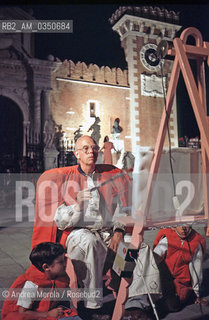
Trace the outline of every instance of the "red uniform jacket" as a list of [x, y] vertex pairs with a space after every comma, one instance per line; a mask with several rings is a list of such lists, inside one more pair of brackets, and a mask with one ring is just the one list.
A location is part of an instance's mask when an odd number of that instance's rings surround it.
[[176, 288], [176, 292], [182, 302], [184, 302], [187, 298], [193, 289], [192, 288], [191, 278], [189, 270], [189, 265], [199, 244], [201, 244], [204, 253], [205, 250], [205, 239], [193, 229], [192, 230], [186, 241], [182, 244], [181, 240], [177, 234], [173, 229], [161, 229], [158, 233], [156, 238], [154, 242], [153, 249], [163, 237], [166, 237], [168, 242], [168, 247], [166, 256], [165, 261], [174, 279], [174, 283]]
[[[65, 288], [69, 287], [69, 280], [67, 276], [56, 280], [52, 280], [48, 279], [46, 275], [38, 270], [32, 264], [28, 270], [23, 274], [18, 277], [14, 282], [10, 288], [9, 292], [10, 292], [9, 296], [5, 299], [2, 310], [1, 317], [2, 320], [6, 319], [6, 317], [10, 315], [10, 319], [12, 319], [12, 312], [17, 312], [18, 308], [17, 304], [18, 296], [17, 291], [20, 293], [26, 281], [30, 281], [38, 285], [39, 288]], [[32, 310], [41, 312], [45, 312], [57, 307], [58, 304], [60, 304], [59, 301], [53, 301], [48, 298], [43, 298], [36, 307]], [[25, 318], [25, 315], [14, 313], [13, 319], [19, 318], [21, 319]], [[15, 298], [14, 296], [15, 293]], [[51, 318], [46, 318], [49, 319]]]
[[[79, 165], [75, 166], [51, 169], [42, 174], [37, 183], [36, 200], [36, 207], [34, 227], [32, 239], [32, 248], [41, 242], [50, 241], [55, 242], [57, 238], [57, 227], [54, 221], [53, 221], [56, 210], [61, 204], [71, 205], [76, 203], [76, 198], [78, 191], [87, 188], [87, 178]], [[103, 185], [98, 189], [100, 194], [100, 201], [103, 201], [103, 208], [105, 205], [105, 209], [109, 214], [109, 220], [111, 220], [117, 205], [116, 199], [119, 195], [124, 207], [128, 207], [128, 199], [130, 192], [130, 180], [128, 174], [122, 175], [114, 179], [115, 176], [123, 172], [121, 170], [111, 165], [106, 165], [102, 164], [100, 165], [96, 165], [95, 169], [96, 177], [95, 185], [108, 181], [107, 183]], [[65, 241], [68, 235], [71, 230], [64, 231], [60, 242], [65, 246]]]

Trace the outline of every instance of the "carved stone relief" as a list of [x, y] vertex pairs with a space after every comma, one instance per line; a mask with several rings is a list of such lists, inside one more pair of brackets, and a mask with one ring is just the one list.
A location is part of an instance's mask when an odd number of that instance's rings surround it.
[[[141, 95], [143, 96], [158, 97], [162, 97], [163, 99], [163, 91], [162, 82], [162, 78], [154, 74], [151, 75], [141, 74]], [[166, 77], [163, 77], [163, 80], [164, 88], [166, 88]]]

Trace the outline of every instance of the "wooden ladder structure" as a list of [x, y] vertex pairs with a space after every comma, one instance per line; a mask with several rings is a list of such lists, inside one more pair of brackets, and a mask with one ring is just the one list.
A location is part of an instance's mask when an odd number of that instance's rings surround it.
[[[209, 178], [207, 178], [207, 174], [209, 174], [209, 117], [207, 116], [206, 95], [205, 74], [204, 63], [206, 60], [209, 66], [209, 43], [202, 40], [202, 36], [198, 29], [190, 27], [184, 30], [179, 38], [175, 38], [173, 41], [173, 48], [168, 50], [168, 55], [175, 57], [166, 99], [166, 105], [163, 110], [152, 162], [148, 179], [146, 197], [144, 200], [144, 207], [143, 212], [138, 212], [137, 211], [131, 240], [130, 247], [140, 248], [141, 243], [143, 239], [143, 231], [144, 221], [148, 215], [151, 202], [152, 192], [152, 184], [157, 174], [167, 130], [167, 118], [169, 119], [175, 95], [180, 72], [181, 70], [188, 93], [196, 119], [200, 131], [201, 139], [202, 171], [203, 175], [204, 207], [205, 218], [208, 222], [209, 212]], [[112, 320], [118, 320], [122, 318], [124, 309], [124, 305], [128, 295], [128, 287], [130, 284], [131, 280], [127, 278], [122, 278], [113, 314]], [[190, 58], [197, 61], [197, 75], [195, 80], [189, 61]], [[189, 36], [195, 37], [195, 45], [189, 45], [187, 42]], [[206, 235], [209, 236], [209, 223], [206, 230]]]

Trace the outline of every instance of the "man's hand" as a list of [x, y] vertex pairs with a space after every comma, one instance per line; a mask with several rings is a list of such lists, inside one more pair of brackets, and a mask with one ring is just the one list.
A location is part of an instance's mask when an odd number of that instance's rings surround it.
[[117, 251], [119, 244], [122, 240], [123, 242], [124, 240], [123, 232], [117, 231], [115, 231], [112, 237], [109, 248], [113, 250], [115, 252]]
[[87, 205], [87, 203], [85, 204], [85, 202], [89, 201], [92, 197], [92, 195], [90, 191], [90, 189], [84, 189], [80, 191], [79, 191], [76, 198], [77, 202], [77, 206], [76, 204], [75, 209], [78, 211], [83, 210], [84, 206], [85, 205]]

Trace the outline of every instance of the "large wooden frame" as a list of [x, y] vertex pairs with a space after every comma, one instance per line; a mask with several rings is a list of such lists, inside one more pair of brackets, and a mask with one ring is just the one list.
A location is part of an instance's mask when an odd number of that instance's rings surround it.
[[[200, 132], [201, 138], [202, 167], [203, 173], [204, 205], [205, 221], [208, 221], [209, 213], [209, 182], [207, 178], [207, 173], [209, 173], [209, 117], [207, 117], [206, 93], [204, 61], [206, 60], [209, 66], [209, 43], [202, 40], [202, 36], [198, 29], [194, 28], [187, 28], [182, 33], [180, 38], [175, 38], [173, 42], [173, 48], [168, 51], [168, 55], [175, 56], [166, 99], [166, 105], [163, 110], [152, 162], [148, 179], [146, 197], [144, 201], [144, 207], [143, 212], [137, 212], [130, 245], [132, 247], [139, 248], [143, 239], [143, 235], [144, 219], [148, 214], [150, 206], [152, 194], [152, 184], [157, 174], [166, 134], [167, 130], [167, 121], [166, 116], [169, 119], [175, 95], [180, 72], [181, 71], [185, 82], [188, 93], [193, 109]], [[122, 318], [125, 303], [127, 296], [128, 288], [131, 280], [126, 278], [122, 278], [116, 302], [112, 320], [118, 320]], [[197, 73], [196, 82], [188, 59], [196, 60], [197, 64]], [[188, 45], [187, 42], [189, 35], [195, 38], [196, 46]], [[209, 235], [209, 226], [206, 231], [206, 235]], [[194, 219], [198, 221], [198, 216]]]

